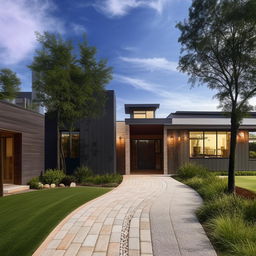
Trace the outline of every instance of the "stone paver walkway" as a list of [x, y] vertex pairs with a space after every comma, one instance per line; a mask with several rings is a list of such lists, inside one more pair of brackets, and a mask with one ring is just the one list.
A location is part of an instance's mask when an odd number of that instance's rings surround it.
[[120, 186], [112, 191], [82, 206], [61, 222], [38, 249], [33, 256], [71, 256], [75, 255], [86, 256], [156, 256], [217, 256], [207, 237], [202, 227], [198, 222], [194, 213], [195, 209], [201, 204], [201, 200], [196, 192], [184, 185], [171, 178], [158, 175], [140, 176], [124, 176], [124, 180]]

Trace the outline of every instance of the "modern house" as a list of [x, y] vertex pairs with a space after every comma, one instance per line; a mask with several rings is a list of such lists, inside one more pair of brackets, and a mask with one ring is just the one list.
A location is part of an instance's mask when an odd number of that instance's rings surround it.
[[[118, 172], [122, 174], [171, 174], [176, 173], [179, 167], [188, 162], [197, 163], [205, 166], [210, 170], [227, 170], [228, 164], [230, 136], [230, 120], [223, 112], [209, 112], [177, 111], [164, 118], [157, 118], [155, 114], [160, 104], [126, 104], [124, 111], [130, 117], [122, 121], [116, 121], [115, 91], [106, 91], [107, 100], [103, 114], [97, 118], [86, 118], [78, 122], [75, 131], [70, 133], [64, 129], [60, 131], [62, 146], [68, 173], [72, 173], [77, 166], [84, 165], [89, 167], [97, 174]], [[32, 93], [23, 93], [16, 99], [19, 106], [5, 102], [0, 101], [0, 166], [4, 183], [25, 184], [33, 177], [37, 176], [46, 169], [57, 167], [57, 124], [55, 115], [48, 113], [44, 115], [26, 108], [32, 101]], [[252, 112], [244, 119], [237, 137], [236, 164], [236, 170], [256, 170], [256, 113]]]
[[[123, 121], [117, 123], [117, 132], [116, 136], [117, 150], [117, 171], [126, 174], [152, 173], [167, 174], [171, 174], [176, 173], [179, 167], [185, 163], [191, 162], [205, 166], [210, 170], [227, 170], [228, 166], [230, 135], [230, 119], [222, 112], [209, 112], [179, 111], [172, 113], [165, 118], [156, 118], [155, 112], [159, 108], [159, 104], [125, 104], [125, 113], [131, 116]], [[256, 113], [252, 112], [244, 119], [237, 137], [238, 142], [236, 152], [236, 170], [256, 170]]]
[[7, 102], [0, 101], [0, 170], [3, 176], [3, 183], [16, 184], [26, 184], [32, 177], [39, 176], [44, 169], [44, 116], [34, 111], [29, 110]]

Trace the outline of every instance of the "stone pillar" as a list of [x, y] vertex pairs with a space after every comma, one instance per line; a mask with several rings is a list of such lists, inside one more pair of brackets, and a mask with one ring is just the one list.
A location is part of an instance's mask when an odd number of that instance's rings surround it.
[[167, 127], [164, 127], [163, 134], [163, 170], [165, 175], [168, 174], [168, 144], [167, 131]]
[[130, 174], [130, 129], [129, 125], [126, 125], [125, 130], [126, 130], [125, 143], [125, 174], [128, 175]]

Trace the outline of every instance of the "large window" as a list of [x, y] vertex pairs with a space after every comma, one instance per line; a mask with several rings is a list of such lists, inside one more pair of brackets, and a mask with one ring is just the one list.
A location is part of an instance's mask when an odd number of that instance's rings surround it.
[[189, 133], [190, 143], [190, 157], [193, 158], [227, 158], [229, 154], [230, 134], [230, 132], [220, 131], [194, 131]]
[[138, 110], [134, 110], [133, 113], [133, 118], [154, 118], [154, 111], [149, 111], [141, 110], [143, 111]]
[[66, 132], [61, 132], [61, 137], [62, 147], [65, 159], [66, 158], [79, 158], [79, 145], [80, 136], [79, 132], [70, 132], [72, 133]]
[[254, 159], [256, 159], [256, 132], [249, 132], [249, 158]]

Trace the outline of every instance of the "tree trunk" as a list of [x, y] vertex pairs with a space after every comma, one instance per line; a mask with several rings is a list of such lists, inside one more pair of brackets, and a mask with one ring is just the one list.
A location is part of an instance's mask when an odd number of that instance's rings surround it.
[[57, 123], [57, 169], [61, 170], [59, 169], [61, 169], [60, 162], [61, 162], [60, 157], [60, 135], [59, 126]]
[[237, 119], [237, 115], [236, 113], [232, 113], [231, 116], [231, 132], [230, 151], [229, 161], [228, 178], [228, 192], [230, 193], [234, 193], [235, 191], [235, 157], [237, 140], [237, 136], [239, 125], [239, 123]]

